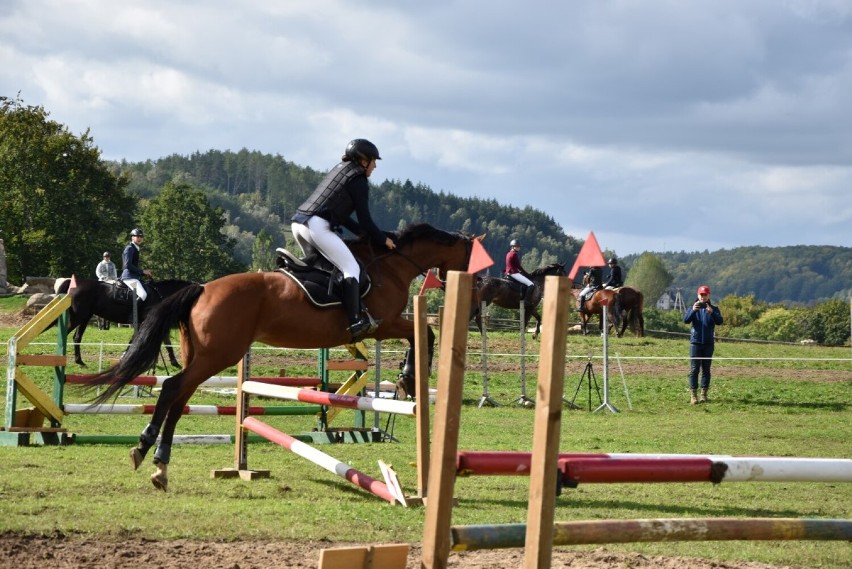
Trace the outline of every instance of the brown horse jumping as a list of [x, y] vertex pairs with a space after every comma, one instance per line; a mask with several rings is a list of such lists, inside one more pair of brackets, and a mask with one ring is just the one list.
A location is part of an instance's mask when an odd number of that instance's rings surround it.
[[[487, 306], [493, 303], [498, 306], [509, 309], [520, 310], [520, 294], [518, 288], [511, 283], [506, 278], [496, 277], [484, 277], [477, 284], [473, 294], [471, 306], [471, 318], [475, 320], [478, 328], [482, 333], [481, 310], [481, 302], [485, 302]], [[532, 337], [536, 339], [540, 331], [541, 317], [538, 308], [543, 296], [544, 281], [546, 276], [567, 276], [564, 264], [556, 262], [535, 270], [529, 274], [529, 278], [535, 285], [532, 291], [527, 293], [524, 299], [524, 311], [525, 315], [524, 330], [528, 326], [530, 318], [534, 316], [536, 320], [536, 327]]]
[[[162, 437], [153, 458], [157, 469], [150, 479], [158, 489], [167, 490], [167, 471], [175, 429], [184, 406], [202, 382], [239, 361], [256, 340], [271, 346], [308, 349], [337, 346], [353, 342], [347, 328], [347, 320], [342, 308], [320, 309], [307, 300], [301, 288], [289, 277], [276, 272], [234, 274], [217, 279], [203, 286], [193, 285], [168, 298], [151, 313], [140, 328], [137, 340], [117, 365], [91, 380], [90, 385], [109, 385], [96, 401], [102, 403], [113, 397], [138, 374], [149, 368], [156, 358], [159, 345], [173, 326], [180, 326], [184, 369], [165, 381], [149, 424], [141, 433], [138, 446], [131, 451], [132, 466], [137, 469], [162, 429]], [[394, 251], [377, 253], [368, 242], [355, 241], [347, 243], [355, 256], [364, 263], [374, 285], [364, 301], [373, 317], [383, 322], [370, 337], [375, 339], [406, 338], [413, 347], [414, 323], [401, 316], [408, 303], [409, 287], [415, 277], [435, 266], [445, 278], [447, 270], [467, 270], [474, 237], [442, 231], [424, 224], [413, 226], [398, 234], [398, 246]], [[402, 377], [403, 386], [408, 393], [413, 393], [413, 382]], [[414, 350], [410, 348], [406, 363], [414, 370]], [[428, 333], [431, 355], [434, 334]]]

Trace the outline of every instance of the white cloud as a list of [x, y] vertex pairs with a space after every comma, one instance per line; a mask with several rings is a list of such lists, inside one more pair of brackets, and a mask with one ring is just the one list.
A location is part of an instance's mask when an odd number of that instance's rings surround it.
[[852, 6], [847, 1], [701, 0], [687, 4], [672, 1], [531, 3], [438, 1], [429, 3], [377, 2], [356, 6], [337, 1], [295, 2], [196, 2], [156, 0], [141, 2], [7, 0], [0, 10], [0, 95], [42, 105], [75, 133], [88, 128], [106, 158], [140, 160], [212, 148], [269, 152], [320, 170], [332, 166], [351, 137], [366, 137], [378, 143], [384, 159], [373, 177], [419, 181], [437, 190], [542, 209], [577, 238], [593, 230], [603, 246], [622, 254], [649, 249], [712, 249], [741, 245], [850, 244], [848, 193], [852, 178]]

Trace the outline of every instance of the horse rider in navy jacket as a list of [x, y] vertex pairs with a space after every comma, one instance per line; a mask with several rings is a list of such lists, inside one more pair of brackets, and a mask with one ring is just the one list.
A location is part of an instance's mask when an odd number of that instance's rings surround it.
[[147, 297], [147, 293], [142, 282], [143, 277], [151, 277], [151, 271], [146, 269], [144, 271], [139, 265], [140, 246], [145, 236], [141, 228], [134, 228], [131, 232], [131, 243], [126, 246], [122, 253], [123, 270], [120, 278], [124, 283], [135, 291], [140, 301], [144, 301]]

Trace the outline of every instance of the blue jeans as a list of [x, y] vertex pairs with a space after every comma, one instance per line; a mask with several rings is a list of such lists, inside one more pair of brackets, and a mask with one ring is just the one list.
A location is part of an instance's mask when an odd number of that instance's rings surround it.
[[714, 351], [714, 343], [702, 344], [692, 343], [690, 346], [690, 368], [689, 379], [690, 389], [695, 390], [698, 388], [698, 376], [700, 370], [702, 379], [701, 384], [701, 389], [708, 389], [710, 385], [711, 375], [711, 364]]

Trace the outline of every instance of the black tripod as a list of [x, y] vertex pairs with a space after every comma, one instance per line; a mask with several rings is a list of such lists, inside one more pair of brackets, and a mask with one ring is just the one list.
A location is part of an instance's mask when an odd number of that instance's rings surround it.
[[573, 397], [568, 406], [572, 409], [579, 409], [583, 408], [575, 404], [575, 401], [585, 379], [588, 385], [588, 403], [589, 411], [592, 411], [592, 386], [594, 383], [594, 388], [598, 395], [599, 403], [602, 403], [602, 398], [590, 357], [581, 375]]

